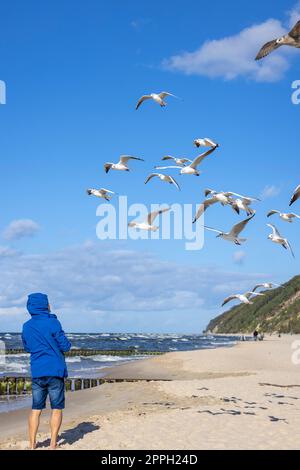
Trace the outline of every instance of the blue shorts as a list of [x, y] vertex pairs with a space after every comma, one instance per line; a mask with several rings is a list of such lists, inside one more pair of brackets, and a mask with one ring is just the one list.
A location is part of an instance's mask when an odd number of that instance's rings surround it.
[[65, 405], [65, 394], [64, 379], [59, 377], [54, 377], [44, 376], [46, 377], [34, 378], [32, 380], [32, 400], [33, 398], [32, 407], [33, 410], [40, 410], [45, 409], [46, 405], [46, 400], [49, 393], [51, 409], [64, 409]]

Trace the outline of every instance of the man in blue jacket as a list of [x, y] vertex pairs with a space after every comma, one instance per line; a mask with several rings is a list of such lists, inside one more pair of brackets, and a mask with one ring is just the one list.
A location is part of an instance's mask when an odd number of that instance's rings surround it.
[[36, 444], [36, 436], [38, 429], [41, 412], [45, 408], [47, 395], [49, 397], [52, 411], [50, 423], [51, 431], [51, 449], [55, 449], [59, 430], [62, 422], [62, 411], [65, 405], [64, 388], [64, 378], [67, 377], [67, 369], [64, 356], [64, 353], [70, 350], [71, 346], [63, 331], [60, 323], [55, 315], [51, 313], [47, 295], [39, 293], [35, 293], [28, 296], [27, 308], [32, 318], [23, 325], [22, 337], [24, 349], [31, 354], [32, 395], [33, 401], [32, 406], [32, 410], [29, 417], [29, 432], [30, 448], [35, 450]]

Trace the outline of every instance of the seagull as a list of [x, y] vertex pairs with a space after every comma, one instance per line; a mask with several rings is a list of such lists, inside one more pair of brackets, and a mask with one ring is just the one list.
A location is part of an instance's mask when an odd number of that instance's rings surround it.
[[250, 299], [251, 299], [251, 296], [264, 296], [265, 294], [253, 292], [247, 292], [244, 294], [235, 294], [230, 296], [225, 299], [222, 305], [222, 307], [233, 300], [236, 299], [240, 300], [243, 303], [249, 305], [253, 304]]
[[144, 161], [143, 159], [136, 157], [125, 155], [121, 155], [118, 163], [112, 163], [108, 162], [104, 164], [104, 169], [107, 174], [110, 170], [130, 171], [127, 165], [127, 162], [130, 160], [137, 160]]
[[134, 221], [131, 222], [127, 225], [130, 227], [142, 230], [151, 231], [155, 232], [160, 228], [157, 226], [153, 225], [153, 223], [156, 217], [161, 214], [170, 210], [170, 208], [165, 208], [154, 212], [148, 213], [147, 220], [147, 222], [142, 222], [142, 223]]
[[257, 55], [255, 60], [259, 60], [265, 57], [278, 48], [284, 45], [300, 48], [300, 21], [298, 21], [291, 31], [287, 34], [279, 38], [266, 43], [261, 49]]
[[219, 193], [213, 190], [209, 189], [205, 190], [205, 196], [208, 196], [210, 193], [213, 197], [210, 198], [203, 201], [199, 208], [193, 221], [194, 224], [203, 214], [207, 209], [209, 207], [215, 204], [216, 203], [221, 203], [223, 207], [224, 206], [231, 203], [229, 196], [231, 195], [231, 193], [219, 192]]
[[245, 211], [247, 214], [247, 217], [256, 213], [256, 211], [250, 207], [249, 207], [252, 203], [256, 201], [261, 201], [257, 198], [254, 198], [246, 196], [243, 196], [236, 193], [232, 193], [230, 194], [239, 197], [233, 201], [231, 205], [233, 209], [234, 210], [239, 214], [241, 210]]
[[168, 155], [162, 158], [162, 161], [169, 160], [173, 160], [178, 165], [183, 166], [187, 163], [189, 162], [192, 163], [192, 160], [185, 158], [176, 158]]
[[201, 138], [194, 140], [194, 144], [197, 148], [202, 147], [219, 147], [219, 144], [214, 142], [214, 141], [208, 138]]
[[163, 170], [173, 168], [179, 168], [180, 170], [180, 174], [184, 174], [200, 176], [200, 172], [197, 170], [197, 166], [210, 154], [217, 148], [215, 147], [202, 154], [195, 158], [190, 164], [183, 167], [178, 165], [176, 166], [170, 166], [164, 167], [158, 166], [154, 167], [157, 169], [161, 169]]
[[294, 213], [280, 213], [282, 212], [275, 210], [271, 210], [267, 215], [267, 217], [270, 217], [275, 214], [279, 214], [280, 218], [284, 221], [289, 222], [287, 223], [292, 223], [295, 218], [296, 218], [300, 219], [300, 216]]
[[151, 99], [157, 103], [162, 107], [164, 107], [168, 104], [163, 100], [168, 96], [171, 96], [177, 98], [179, 97], [167, 92], [162, 92], [157, 94], [156, 93], [152, 93], [147, 95], [143, 95], [139, 100], [136, 106], [136, 110], [138, 109], [145, 100]]
[[87, 189], [87, 191], [86, 191], [88, 195], [93, 195], [99, 198], [102, 198], [106, 200], [106, 201], [110, 201], [111, 200], [113, 196], [111, 195], [117, 194], [114, 192], [104, 188], [99, 188], [101, 189]]
[[273, 233], [268, 236], [268, 240], [269, 239], [273, 242], [279, 244], [284, 248], [287, 250], [290, 250], [291, 253], [294, 258], [295, 258], [292, 248], [288, 240], [288, 239], [282, 237], [279, 232], [275, 226], [271, 224], [267, 224], [267, 226], [271, 228], [273, 232]]
[[290, 206], [300, 198], [300, 184], [295, 190], [290, 202]]
[[153, 177], [157, 177], [162, 181], [172, 184], [174, 184], [179, 191], [180, 189], [180, 188], [178, 184], [174, 178], [172, 176], [159, 173], [151, 173], [147, 178], [145, 182], [146, 185]]
[[225, 240], [235, 243], [236, 245], [240, 245], [248, 239], [240, 238], [239, 239], [239, 234], [244, 230], [249, 221], [253, 219], [254, 215], [251, 216], [251, 217], [233, 226], [233, 228], [229, 231], [231, 232], [224, 232], [205, 226], [206, 229], [214, 232], [218, 233], [217, 238], [222, 238]]
[[273, 283], [262, 283], [257, 285], [253, 288], [253, 292], [255, 292], [258, 288], [271, 289], [275, 288], [276, 287], [281, 287], [281, 285]]

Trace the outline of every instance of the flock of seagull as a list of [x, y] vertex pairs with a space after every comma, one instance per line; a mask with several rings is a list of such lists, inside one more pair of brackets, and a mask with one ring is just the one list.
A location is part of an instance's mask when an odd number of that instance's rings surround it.
[[[195, 224], [207, 209], [216, 204], [224, 206], [229, 206], [237, 213], [245, 212], [248, 218], [236, 224], [230, 230], [226, 231], [206, 226], [205, 229], [216, 233], [218, 238], [240, 245], [247, 240], [240, 236], [249, 222], [255, 217], [256, 211], [250, 206], [261, 200], [229, 191], [225, 192], [207, 188], [204, 193], [205, 197], [198, 210], [193, 220]], [[174, 165], [164, 166], [155, 166], [154, 169], [163, 171], [177, 169], [180, 175], [189, 175], [200, 176], [201, 172], [198, 168], [202, 162], [218, 148], [219, 144], [207, 137], [195, 139], [193, 143], [198, 148], [210, 148], [192, 160], [185, 158], [180, 158], [168, 155], [163, 157], [162, 162], [171, 161]], [[285, 36], [271, 41], [264, 45], [256, 56], [256, 60], [260, 60], [281, 46], [286, 45], [300, 48], [300, 21], [298, 21], [294, 28]], [[222, 307], [228, 303], [236, 299], [245, 304], [251, 304], [254, 297], [266, 295], [256, 291], [261, 288], [272, 289], [279, 286], [273, 283], [264, 283], [256, 285], [251, 291], [242, 294], [235, 294], [228, 297], [224, 300]], [[154, 220], [160, 215], [170, 210], [169, 207], [148, 213], [147, 218], [144, 222], [132, 221], [127, 225], [131, 228], [149, 231], [156, 231], [160, 228], [154, 224]], [[103, 167], [106, 173], [113, 170], [130, 172], [129, 161], [145, 161], [141, 158], [128, 155], [121, 155], [118, 162], [106, 162]], [[159, 93], [144, 94], [137, 102], [136, 111], [146, 100], [151, 100], [163, 108], [167, 106], [166, 97], [179, 97], [164, 91]], [[273, 231], [267, 238], [274, 243], [280, 245], [285, 249], [290, 251], [294, 258], [294, 254], [288, 239], [281, 235], [274, 224], [266, 224]], [[169, 174], [154, 171], [146, 177], [145, 184], [149, 183], [153, 178], [157, 178], [161, 181], [173, 185], [180, 192], [180, 186], [174, 177]], [[88, 189], [87, 194], [110, 201], [116, 193], [108, 189], [102, 188], [98, 189]], [[292, 223], [296, 219], [300, 219], [300, 216], [294, 213], [286, 213], [276, 210], [272, 210], [267, 214], [268, 218], [277, 214], [284, 222]], [[300, 197], [300, 185], [295, 189], [290, 202], [291, 207]]]

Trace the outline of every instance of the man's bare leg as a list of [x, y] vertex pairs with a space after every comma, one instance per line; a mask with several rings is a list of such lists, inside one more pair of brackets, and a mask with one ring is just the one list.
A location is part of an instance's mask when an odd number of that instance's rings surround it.
[[32, 410], [30, 414], [28, 419], [29, 439], [30, 445], [30, 449], [33, 450], [36, 448], [36, 437], [39, 425], [40, 420], [41, 410]]
[[62, 410], [58, 409], [53, 409], [52, 412], [50, 421], [51, 433], [51, 440], [50, 447], [52, 450], [56, 449], [57, 441], [57, 437], [61, 426], [62, 420]]

